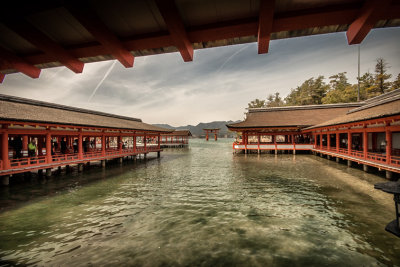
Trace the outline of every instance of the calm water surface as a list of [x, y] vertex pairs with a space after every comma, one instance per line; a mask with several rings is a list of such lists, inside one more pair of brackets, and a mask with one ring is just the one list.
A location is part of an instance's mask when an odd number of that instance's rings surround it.
[[108, 266], [269, 266], [400, 266], [400, 239], [384, 232], [384, 226], [394, 218], [393, 200], [390, 195], [373, 189], [373, 183], [385, 181], [381, 177], [310, 155], [260, 155], [232, 155], [231, 140], [208, 141], [202, 140], [191, 140], [190, 149], [167, 150], [162, 153], [162, 158], [110, 167], [103, 171], [99, 168], [94, 168], [82, 174], [75, 173], [57, 176], [47, 183], [32, 182], [1, 189], [0, 236], [0, 265], [75, 266], [91, 265]]

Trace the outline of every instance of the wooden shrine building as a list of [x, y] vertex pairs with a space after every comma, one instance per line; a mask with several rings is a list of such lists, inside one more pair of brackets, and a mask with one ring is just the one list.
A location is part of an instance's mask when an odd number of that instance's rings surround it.
[[319, 153], [327, 156], [328, 158], [335, 157], [338, 162], [341, 159], [347, 160], [349, 166], [354, 162], [362, 164], [365, 171], [368, 171], [369, 166], [375, 167], [381, 170], [386, 170], [386, 174], [387, 178], [392, 178], [392, 172], [400, 173], [400, 89], [396, 90], [366, 101], [362, 106], [351, 110], [344, 115], [335, 118], [303, 130], [304, 134], [310, 134], [314, 137], [313, 152]]
[[255, 152], [260, 153], [264, 151], [268, 152], [273, 151], [276, 153], [279, 151], [292, 151], [294, 154], [296, 150], [309, 150], [313, 148], [313, 136], [307, 133], [303, 133], [302, 129], [315, 125], [347, 113], [351, 109], [361, 105], [352, 103], [350, 104], [310, 105], [306, 106], [277, 107], [267, 108], [250, 108], [244, 121], [237, 123], [227, 125], [228, 129], [239, 133], [239, 137], [233, 145], [234, 151], [242, 151], [246, 153]]
[[143, 123], [140, 119], [121, 116], [89, 110], [60, 105], [10, 96], [0, 95], [0, 133], [1, 137], [0, 146], [1, 151], [0, 158], [0, 174], [3, 184], [9, 184], [9, 175], [13, 174], [46, 169], [46, 175], [50, 175], [52, 168], [74, 164], [78, 164], [80, 171], [84, 163], [95, 161], [102, 161], [102, 165], [105, 166], [105, 160], [130, 156], [141, 154], [145, 155], [151, 152], [156, 152], [160, 157], [160, 141], [161, 133], [169, 132], [170, 130]]
[[233, 150], [248, 153], [254, 150], [258, 152], [286, 150], [290, 151], [303, 150], [325, 155], [329, 158], [335, 157], [338, 162], [342, 159], [347, 160], [349, 166], [354, 162], [361, 164], [366, 172], [370, 166], [386, 171], [387, 178], [391, 178], [393, 172], [400, 173], [400, 88], [393, 91], [360, 103], [319, 105], [249, 109], [246, 119], [242, 122], [228, 125], [229, 130], [239, 132], [239, 137], [233, 144]]
[[206, 129], [202, 129], [205, 131], [206, 135], [206, 141], [210, 140], [209, 139], [209, 134], [214, 134], [214, 140], [217, 141], [218, 139], [218, 134], [220, 129], [218, 128], [204, 128]]
[[188, 130], [175, 130], [169, 133], [165, 133], [161, 134], [161, 148], [166, 147], [187, 147], [189, 144], [189, 139], [192, 135], [190, 131]]

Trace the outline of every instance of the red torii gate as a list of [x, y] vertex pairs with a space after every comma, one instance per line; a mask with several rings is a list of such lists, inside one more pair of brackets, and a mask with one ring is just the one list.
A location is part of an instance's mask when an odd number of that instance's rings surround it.
[[206, 141], [210, 140], [209, 139], [209, 133], [212, 133], [210, 134], [214, 133], [214, 138], [216, 142], [218, 138], [217, 136], [219, 132], [220, 129], [218, 128], [211, 128], [213, 129], [205, 128], [207, 129], [202, 129], [205, 131], [206, 135]]

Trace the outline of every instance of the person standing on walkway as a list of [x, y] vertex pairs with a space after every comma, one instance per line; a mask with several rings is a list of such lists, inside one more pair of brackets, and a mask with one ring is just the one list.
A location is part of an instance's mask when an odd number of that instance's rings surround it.
[[30, 140], [32, 141], [28, 144], [28, 156], [31, 157], [35, 157], [36, 155], [36, 144], [34, 140]]

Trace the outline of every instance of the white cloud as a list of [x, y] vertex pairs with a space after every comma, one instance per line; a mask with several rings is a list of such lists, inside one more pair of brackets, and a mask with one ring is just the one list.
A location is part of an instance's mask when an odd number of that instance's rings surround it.
[[[357, 46], [348, 46], [344, 33], [338, 33], [270, 41], [270, 53], [262, 55], [257, 55], [257, 47], [256, 43], [215, 48], [196, 50], [193, 62], [184, 63], [179, 53], [166, 54], [136, 58], [134, 68], [125, 68], [118, 62], [98, 89], [92, 100], [88, 102], [88, 98], [111, 65], [111, 61], [86, 64], [82, 74], [76, 74], [64, 67], [43, 70], [40, 79], [32, 79], [21, 74], [7, 75], [0, 89], [0, 93], [69, 105], [140, 118], [147, 123], [168, 123], [176, 126], [216, 120], [233, 120], [242, 119], [247, 103], [256, 98], [266, 98], [269, 93], [280, 92], [283, 97], [307, 79], [323, 75], [327, 78], [339, 72], [346, 71], [350, 82], [355, 83], [357, 72]], [[368, 71], [373, 72], [376, 58], [381, 57], [385, 58], [391, 66], [390, 71], [395, 77], [400, 71], [400, 28], [374, 29], [366, 38], [361, 46], [361, 73]]]

